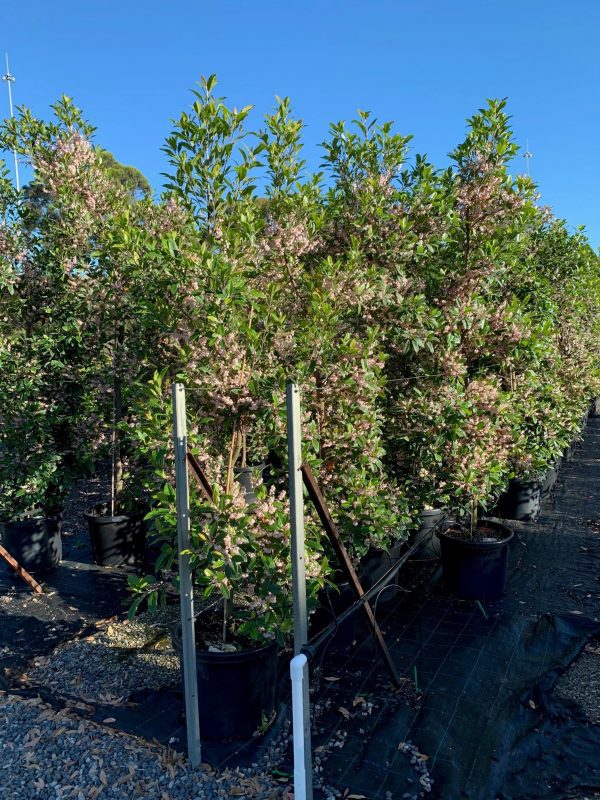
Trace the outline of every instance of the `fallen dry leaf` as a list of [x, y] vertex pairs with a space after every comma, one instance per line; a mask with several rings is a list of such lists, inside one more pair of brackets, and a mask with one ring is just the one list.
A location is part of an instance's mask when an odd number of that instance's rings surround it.
[[347, 719], [351, 719], [353, 715], [349, 712], [347, 708], [340, 706], [342, 707], [338, 707], [338, 711]]
[[117, 720], [113, 717], [109, 717], [103, 720], [104, 725], [105, 724], [113, 723]]
[[98, 696], [99, 701], [107, 705], [111, 705], [115, 706], [122, 705], [125, 699], [122, 695], [121, 697], [113, 695], [109, 693], [99, 693]]

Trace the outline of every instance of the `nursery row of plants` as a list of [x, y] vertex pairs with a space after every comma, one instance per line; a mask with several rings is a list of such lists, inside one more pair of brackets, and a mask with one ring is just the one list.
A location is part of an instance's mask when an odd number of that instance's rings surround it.
[[[572, 230], [538, 202], [537, 188], [528, 177], [509, 174], [517, 154], [504, 101], [490, 101], [469, 120], [465, 140], [450, 153], [451, 165], [441, 170], [410, 149], [410, 137], [360, 111], [352, 123], [333, 123], [322, 149], [322, 172], [310, 172], [302, 156], [302, 125], [284, 98], [254, 131], [248, 128], [249, 106], [237, 111], [215, 94], [215, 78], [204, 79], [163, 146], [169, 171], [161, 199], [151, 198], [136, 170], [123, 170], [93, 139], [94, 130], [67, 96], [54, 105], [51, 122], [36, 118], [25, 108], [1, 126], [0, 145], [31, 164], [32, 182], [17, 194], [4, 170], [0, 182], [0, 503], [3, 517], [14, 522], [60, 506], [73, 481], [111, 464], [112, 497], [90, 517], [125, 519], [145, 515], [148, 540], [158, 544], [155, 574], [133, 580], [134, 608], [145, 598], [154, 605], [169, 587], [177, 557], [170, 386], [174, 380], [186, 385], [189, 446], [214, 487], [211, 504], [192, 487], [192, 569], [203, 595], [224, 598], [225, 620], [203, 628], [204, 644], [214, 647], [220, 638], [231, 649], [285, 639], [292, 629], [287, 481], [285, 385], [292, 378], [301, 386], [304, 458], [314, 471], [354, 562], [408, 538], [428, 513], [444, 508], [474, 527], [478, 514], [492, 511], [512, 480], [539, 483], [577, 436], [591, 399], [600, 393], [600, 264], [582, 229]], [[337, 569], [315, 513], [307, 508], [307, 576], [312, 605]]]

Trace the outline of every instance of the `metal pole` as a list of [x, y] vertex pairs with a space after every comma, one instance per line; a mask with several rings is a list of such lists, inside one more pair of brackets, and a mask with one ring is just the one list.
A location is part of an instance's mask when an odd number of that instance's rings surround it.
[[189, 555], [182, 555], [190, 546], [189, 490], [187, 467], [187, 440], [185, 390], [182, 384], [174, 383], [172, 387], [173, 429], [175, 456], [177, 519], [182, 639], [182, 664], [184, 681], [188, 755], [192, 768], [198, 768], [201, 763], [201, 752], [195, 642], [193, 589]]
[[[308, 625], [306, 593], [304, 515], [303, 484], [302, 471], [300, 395], [299, 388], [294, 382], [288, 382], [286, 389], [287, 422], [288, 430], [288, 468], [290, 505], [292, 570], [294, 625], [294, 652], [296, 657], [300, 654], [303, 646], [307, 643], [308, 633]], [[294, 744], [294, 753], [302, 753], [303, 763], [295, 766], [295, 795], [306, 800], [312, 800], [313, 795], [312, 778], [312, 765], [308, 668], [307, 663], [304, 668], [304, 679], [302, 685], [301, 721], [299, 722], [296, 709], [294, 721], [294, 738], [301, 735], [303, 748], [297, 748]], [[302, 786], [296, 783], [296, 775], [301, 776]]]
[[291, 546], [294, 611], [294, 654], [298, 656], [307, 640], [307, 620], [304, 521], [303, 504], [303, 488], [301, 444], [300, 399], [299, 387], [290, 381], [286, 388], [287, 421], [288, 431], [288, 465], [291, 531]]
[[526, 141], [526, 150], [524, 154], [524, 157], [526, 161], [526, 166], [527, 176], [530, 177], [530, 160], [532, 156], [532, 154], [529, 150], [528, 139]]
[[[6, 60], [6, 73], [3, 77], [3, 81], [7, 82], [8, 87], [10, 118], [14, 117], [11, 85], [15, 80], [14, 76], [11, 75], [9, 67], [8, 54], [5, 54]], [[17, 192], [20, 190], [19, 180], [18, 163], [17, 153], [16, 149], [13, 149], [15, 180], [15, 185]]]

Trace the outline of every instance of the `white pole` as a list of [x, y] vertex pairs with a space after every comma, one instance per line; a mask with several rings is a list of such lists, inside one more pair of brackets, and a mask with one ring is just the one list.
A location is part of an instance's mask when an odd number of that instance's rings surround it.
[[[299, 654], [290, 661], [290, 673], [292, 685], [292, 720], [293, 742], [294, 776], [294, 800], [307, 800], [312, 797], [312, 781], [307, 781], [306, 767], [307, 763], [305, 748], [304, 725], [305, 716], [304, 695], [304, 687], [308, 685], [309, 677], [307, 655]], [[310, 768], [310, 752], [308, 762]]]
[[173, 431], [175, 450], [177, 520], [182, 638], [182, 661], [184, 681], [188, 755], [192, 768], [198, 768], [201, 763], [201, 753], [194, 621], [194, 608], [193, 589], [189, 555], [182, 555], [190, 546], [189, 490], [187, 467], [187, 436], [185, 390], [182, 384], [174, 383], [172, 387]]
[[[8, 54], [5, 54], [6, 60], [6, 73], [3, 77], [3, 81], [7, 82], [8, 88], [9, 101], [10, 117], [13, 118], [14, 116], [13, 110], [12, 91], [11, 85], [15, 80], [14, 76], [11, 75], [9, 67]], [[15, 185], [17, 192], [20, 190], [19, 180], [18, 161], [16, 149], [13, 149], [15, 180]]]
[[[293, 713], [294, 725], [294, 751], [295, 797], [309, 800], [313, 798], [309, 684], [306, 657], [300, 654], [308, 639], [308, 625], [306, 595], [305, 548], [303, 485], [302, 472], [300, 395], [299, 388], [294, 382], [288, 382], [286, 389], [287, 423], [288, 427], [288, 467], [290, 506], [292, 574], [294, 617], [294, 649], [295, 657], [292, 662], [298, 663], [297, 659], [304, 658], [305, 670], [304, 678], [296, 691], [301, 693], [296, 697]], [[296, 742], [302, 740], [301, 746]], [[301, 763], [296, 760], [301, 757]]]

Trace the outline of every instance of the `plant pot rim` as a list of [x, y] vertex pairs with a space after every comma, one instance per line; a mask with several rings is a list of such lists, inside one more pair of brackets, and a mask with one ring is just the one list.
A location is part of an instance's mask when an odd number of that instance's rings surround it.
[[0, 517], [0, 524], [6, 524], [27, 522], [33, 520], [53, 519], [61, 516], [64, 512], [64, 507], [59, 505], [55, 505], [44, 508], [37, 508], [11, 515]]
[[[269, 654], [272, 650], [275, 654], [279, 648], [277, 638], [255, 648], [233, 651], [218, 651], [214, 652], [201, 648], [196, 645], [196, 658], [208, 662], [217, 664], [222, 663], [232, 664], [233, 663], [242, 663], [253, 660], [254, 658]], [[181, 625], [177, 624], [172, 631], [172, 637], [174, 648], [178, 653], [182, 651]]]
[[85, 511], [83, 515], [85, 519], [91, 519], [103, 522], [121, 522], [135, 520], [144, 518], [147, 512], [134, 512], [130, 513], [126, 512], [120, 512], [113, 515], [109, 513], [101, 513], [97, 510], [103, 508], [108, 508], [108, 504], [104, 503], [99, 503]]
[[371, 545], [367, 551], [367, 552], [362, 555], [359, 560], [362, 561], [371, 556], [389, 555], [394, 547], [407, 543], [408, 536], [398, 536], [399, 537], [390, 540], [388, 546], [381, 546]]
[[514, 530], [504, 523], [488, 518], [483, 518], [478, 522], [478, 526], [481, 524], [491, 527], [505, 534], [501, 539], [487, 542], [456, 538], [448, 533], [448, 528], [456, 523], [449, 521], [447, 527], [441, 530], [436, 531], [436, 535], [438, 539], [450, 542], [455, 546], [460, 548], [483, 551], [497, 548], [501, 548], [510, 543], [514, 536]]
[[448, 510], [446, 507], [442, 506], [440, 507], [423, 509], [419, 512], [419, 516], [435, 516], [440, 515], [447, 512]]
[[516, 485], [537, 487], [541, 484], [541, 480], [546, 470], [542, 470], [541, 472], [532, 474], [528, 476], [510, 478], [509, 483], [512, 485]]
[[233, 470], [234, 474], [241, 474], [247, 472], [263, 471], [268, 466], [268, 462], [262, 462], [255, 465], [248, 465], [245, 467], [234, 467]]

